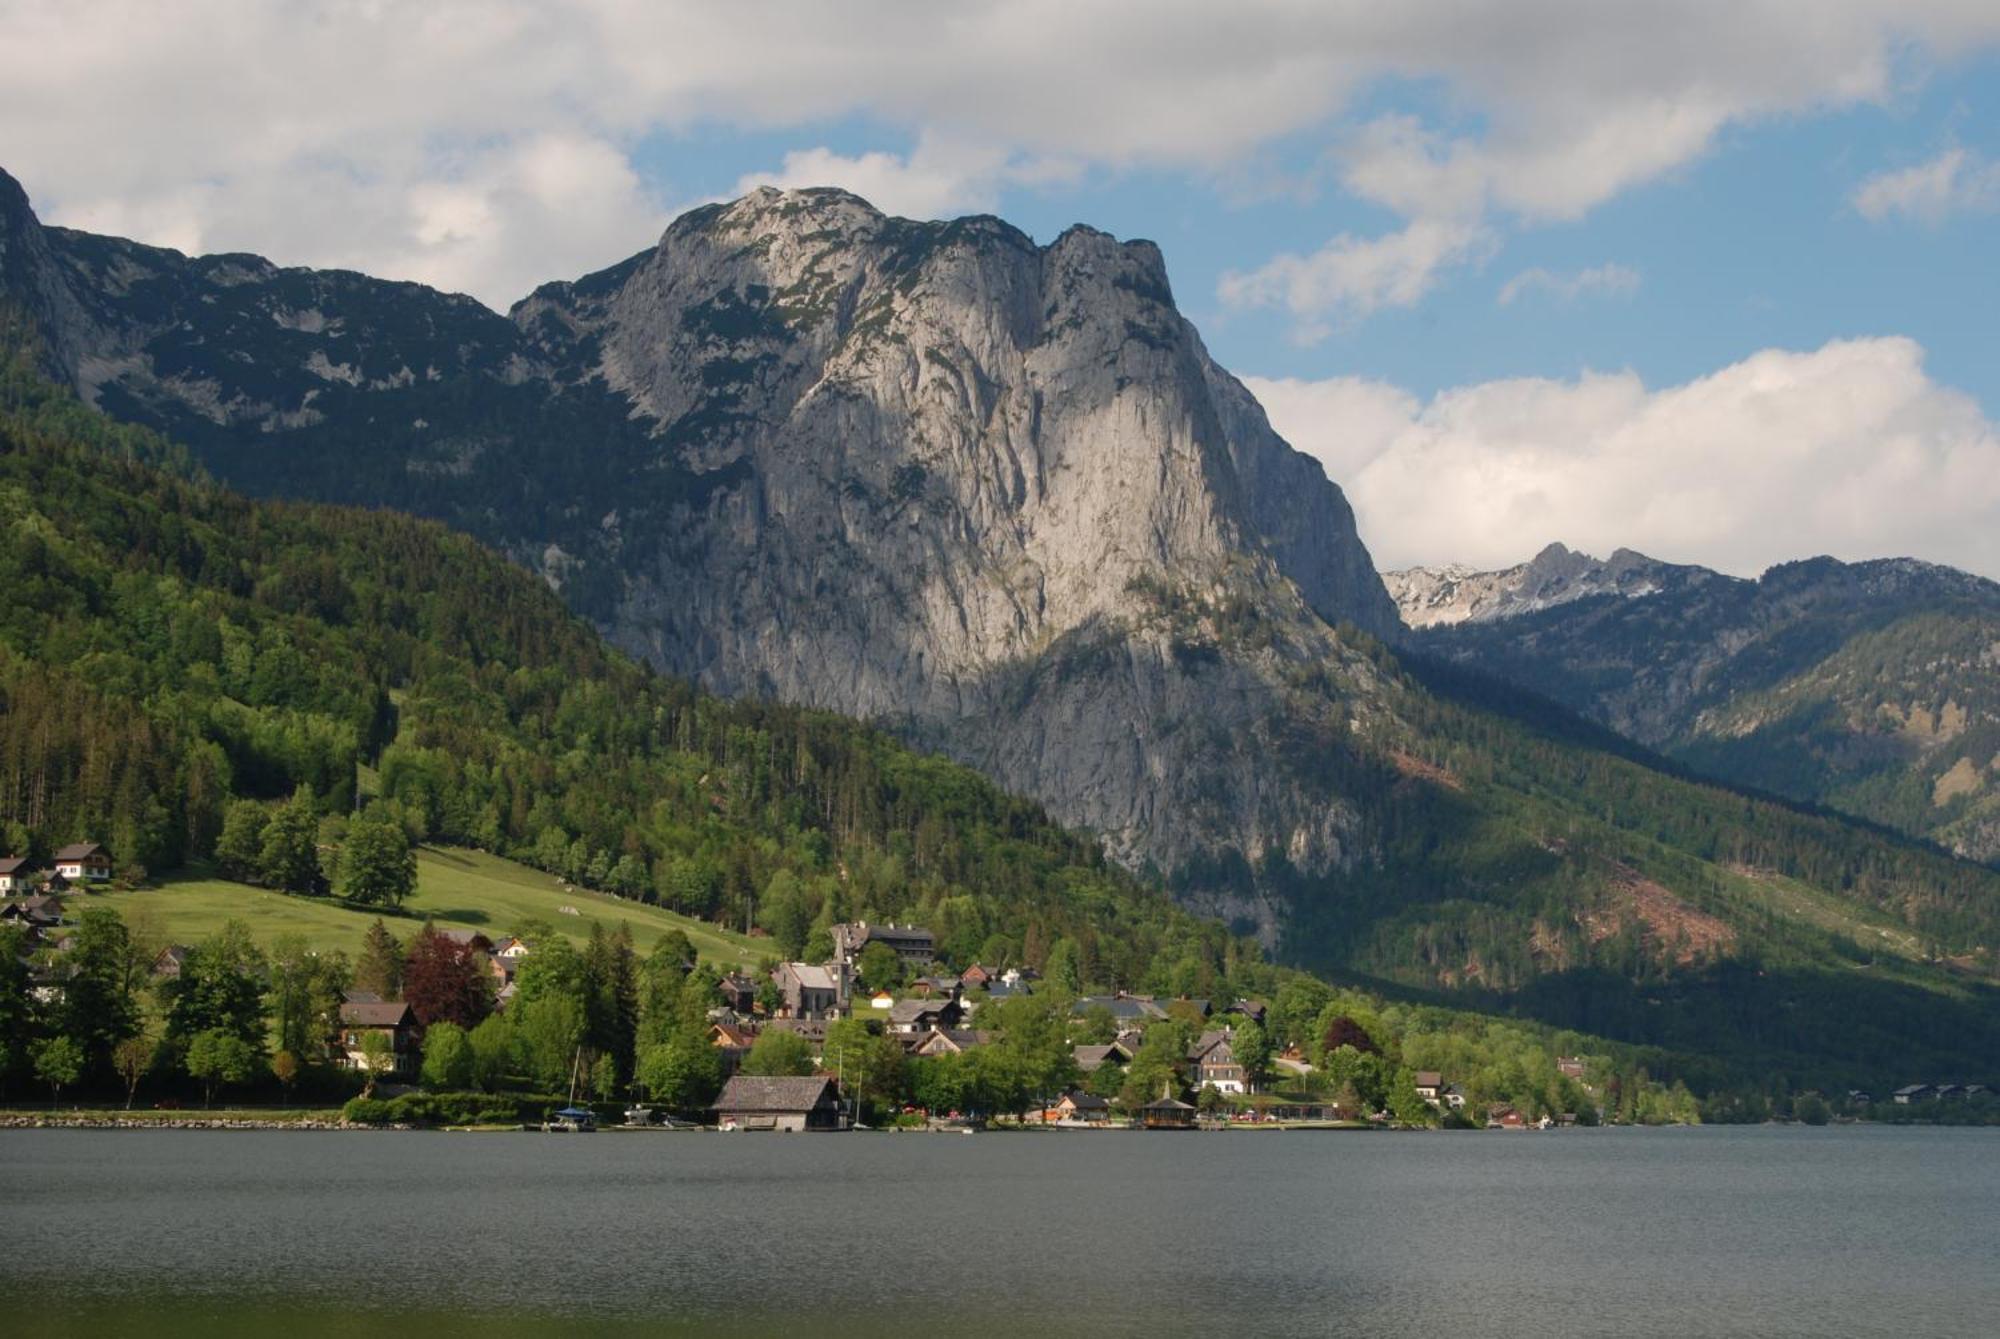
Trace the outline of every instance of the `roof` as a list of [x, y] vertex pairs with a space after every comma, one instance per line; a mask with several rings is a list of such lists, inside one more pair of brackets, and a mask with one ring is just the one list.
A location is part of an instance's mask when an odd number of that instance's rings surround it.
[[716, 1034], [716, 1039], [727, 1046], [746, 1049], [754, 1043], [754, 1037], [737, 1026], [726, 1023], [715, 1023], [711, 1029], [712, 1034]]
[[890, 1021], [898, 1023], [915, 1022], [927, 1016], [940, 1015], [953, 1006], [950, 1000], [902, 1000], [893, 1005], [890, 1010]]
[[100, 844], [94, 842], [70, 844], [56, 852], [54, 859], [61, 862], [79, 861], [106, 854]]
[[435, 933], [457, 944], [475, 947], [482, 943], [490, 947], [492, 942], [488, 936], [476, 930], [452, 928], [434, 929]]
[[1913, 1084], [1896, 1089], [1894, 1095], [1909, 1095], [1930, 1090], [1933, 1085], [1925, 1084]]
[[409, 1004], [401, 1002], [349, 1002], [342, 1003], [340, 1013], [341, 1023], [367, 1027], [396, 1027], [415, 1022]]
[[1189, 1048], [1189, 1058], [1199, 1060], [1217, 1048], [1230, 1042], [1231, 1036], [1227, 1030], [1211, 1030], [1203, 1032]]
[[832, 991], [837, 990], [836, 983], [830, 971], [823, 965], [804, 963], [786, 963], [785, 968], [802, 988]]
[[1413, 1086], [1420, 1088], [1438, 1088], [1442, 1086], [1442, 1074], [1435, 1071], [1417, 1071], [1413, 1078]]
[[1151, 1111], [1191, 1111], [1196, 1109], [1189, 1104], [1167, 1096], [1145, 1104], [1142, 1110]]
[[1065, 1098], [1075, 1110], [1109, 1110], [1110, 1104], [1108, 1099], [1090, 1093], [1078, 1091], [1066, 1094]]
[[16, 874], [29, 865], [28, 859], [24, 857], [6, 857], [0, 859], [0, 876]]
[[729, 1079], [713, 1106], [716, 1111], [752, 1113], [781, 1113], [810, 1111], [826, 1102], [837, 1101], [832, 1077], [823, 1075], [802, 1077], [737, 1075]]
[[778, 1031], [791, 1032], [811, 1040], [824, 1040], [826, 1033], [826, 1024], [824, 1020], [792, 1018], [779, 1018], [771, 1020], [763, 1026], [765, 1031]]

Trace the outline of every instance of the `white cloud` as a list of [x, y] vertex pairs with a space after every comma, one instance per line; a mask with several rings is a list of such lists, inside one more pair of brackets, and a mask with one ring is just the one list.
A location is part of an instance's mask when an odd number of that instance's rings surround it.
[[[949, 5], [767, 0], [753, 10], [692, 0], [436, 0], [423, 6], [223, 0], [7, 0], [0, 4], [0, 155], [51, 218], [200, 247], [251, 247], [292, 263], [341, 263], [461, 284], [496, 302], [516, 295], [525, 280], [611, 262], [663, 225], [661, 203], [598, 163], [585, 165], [601, 219], [554, 229], [531, 162], [535, 142], [592, 146], [628, 160], [648, 138], [718, 127], [811, 135], [776, 175], [824, 171], [898, 195], [917, 213], [990, 203], [997, 187], [1037, 171], [1161, 167], [1224, 179], [1269, 146], [1304, 135], [1332, 147], [1346, 189], [1396, 211], [1404, 238], [1333, 242], [1323, 270], [1372, 272], [1371, 254], [1399, 276], [1304, 285], [1331, 305], [1304, 322], [1356, 305], [1395, 303], [1477, 249], [1419, 244], [1441, 227], [1478, 230], [1486, 220], [1568, 218], [1693, 159], [1728, 125], [1889, 96], [1898, 71], [2000, 40], [2000, 9], [1986, 0], [1692, 0], [1667, 7], [1547, 0], [1467, 5], [1178, 0], [1019, 0]], [[1355, 99], [1399, 80], [1437, 91], [1450, 121], [1353, 120]], [[815, 128], [832, 121], [879, 126], [896, 153], [833, 153]], [[926, 143], [982, 146], [986, 167], [968, 150], [927, 158]]]
[[1635, 269], [1615, 263], [1609, 263], [1568, 274], [1555, 273], [1541, 267], [1530, 268], [1514, 276], [1503, 285], [1497, 296], [1498, 305], [1509, 305], [1526, 295], [1537, 292], [1546, 292], [1563, 301], [1570, 302], [1586, 296], [1628, 296], [1637, 291], [1642, 278]]
[[1282, 254], [1251, 273], [1225, 273], [1218, 288], [1223, 303], [1236, 308], [1280, 306], [1300, 319], [1300, 333], [1310, 339], [1324, 333], [1323, 317], [1354, 321], [1381, 309], [1413, 306], [1431, 289], [1442, 267], [1482, 255], [1492, 248], [1491, 233], [1478, 225], [1459, 221], [1419, 218], [1397, 232], [1366, 239], [1342, 234], [1311, 255]]
[[1962, 148], [1949, 149], [1926, 163], [1869, 177], [1850, 198], [1857, 212], [1877, 223], [1895, 215], [1936, 223], [1957, 213], [1989, 213], [2000, 211], [2000, 165]]
[[1753, 575], [1774, 563], [1822, 553], [1846, 559], [1908, 555], [2000, 577], [2000, 431], [1970, 396], [1928, 378], [1920, 346], [1903, 337], [1837, 341], [1810, 352], [1767, 350], [1686, 384], [1649, 390], [1633, 373], [1588, 373], [1574, 380], [1511, 379], [1444, 391], [1425, 403], [1378, 382], [1245, 379], [1283, 436], [1323, 462], [1349, 495], [1370, 548], [1384, 567], [1462, 561], [1493, 568], [1523, 561], [1552, 539], [1601, 555], [1623, 545], [1664, 558]]
[[1079, 169], [1075, 163], [1058, 159], [1021, 159], [999, 149], [947, 140], [926, 133], [908, 156], [879, 151], [845, 156], [824, 147], [787, 153], [778, 172], [750, 173], [739, 178], [734, 193], [739, 195], [761, 186], [788, 188], [835, 185], [861, 196], [886, 213], [918, 219], [942, 218], [969, 212], [989, 212], [997, 207], [1000, 189], [1007, 184], [1049, 185], [1074, 179]]

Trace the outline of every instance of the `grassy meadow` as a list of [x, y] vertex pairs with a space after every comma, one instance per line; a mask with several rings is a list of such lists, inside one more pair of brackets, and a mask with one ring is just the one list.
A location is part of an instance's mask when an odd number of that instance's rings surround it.
[[405, 939], [428, 917], [444, 928], [474, 929], [498, 938], [528, 919], [544, 920], [581, 945], [597, 922], [612, 930], [621, 922], [630, 926], [638, 950], [644, 955], [668, 930], [683, 930], [702, 958], [722, 966], [752, 964], [769, 951], [768, 943], [663, 909], [576, 888], [567, 889], [553, 876], [480, 851], [426, 846], [419, 849], [417, 891], [396, 914], [351, 907], [336, 899], [293, 896], [201, 874], [167, 877], [156, 887], [88, 895], [117, 909], [137, 929], [158, 940], [193, 945], [233, 917], [246, 922], [258, 943], [267, 946], [282, 934], [300, 934], [314, 947], [355, 952], [370, 921], [380, 913], [397, 937]]

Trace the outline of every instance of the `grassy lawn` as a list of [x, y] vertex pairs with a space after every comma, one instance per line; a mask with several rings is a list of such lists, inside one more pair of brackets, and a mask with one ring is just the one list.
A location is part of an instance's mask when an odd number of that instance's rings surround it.
[[[753, 964], [770, 949], [742, 935], [661, 909], [582, 890], [565, 891], [553, 876], [475, 850], [425, 847], [418, 854], [418, 888], [398, 916], [385, 916], [398, 938], [405, 938], [428, 916], [442, 927], [476, 929], [497, 938], [524, 920], [542, 919], [581, 944], [597, 922], [612, 930], [621, 922], [629, 925], [640, 953], [647, 953], [668, 930], [682, 929], [703, 959], [722, 965]], [[378, 912], [351, 908], [333, 899], [294, 897], [210, 876], [168, 876], [159, 887], [91, 895], [87, 900], [108, 902], [131, 922], [170, 942], [192, 944], [215, 932], [230, 917], [243, 920], [261, 945], [289, 932], [301, 935], [316, 948], [356, 951], [367, 926]]]

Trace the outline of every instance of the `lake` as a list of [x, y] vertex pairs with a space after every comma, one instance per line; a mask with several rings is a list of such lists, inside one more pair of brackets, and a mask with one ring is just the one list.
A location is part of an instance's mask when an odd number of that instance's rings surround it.
[[0, 1328], [10, 1335], [362, 1335], [394, 1327], [427, 1336], [587, 1333], [886, 1334], [993, 1333], [1327, 1335], [1774, 1335], [1990, 1333], [2000, 1308], [2000, 1131], [1838, 1127], [1413, 1134], [1363, 1133], [820, 1135], [605, 1133], [581, 1139], [526, 1134], [0, 1131]]

